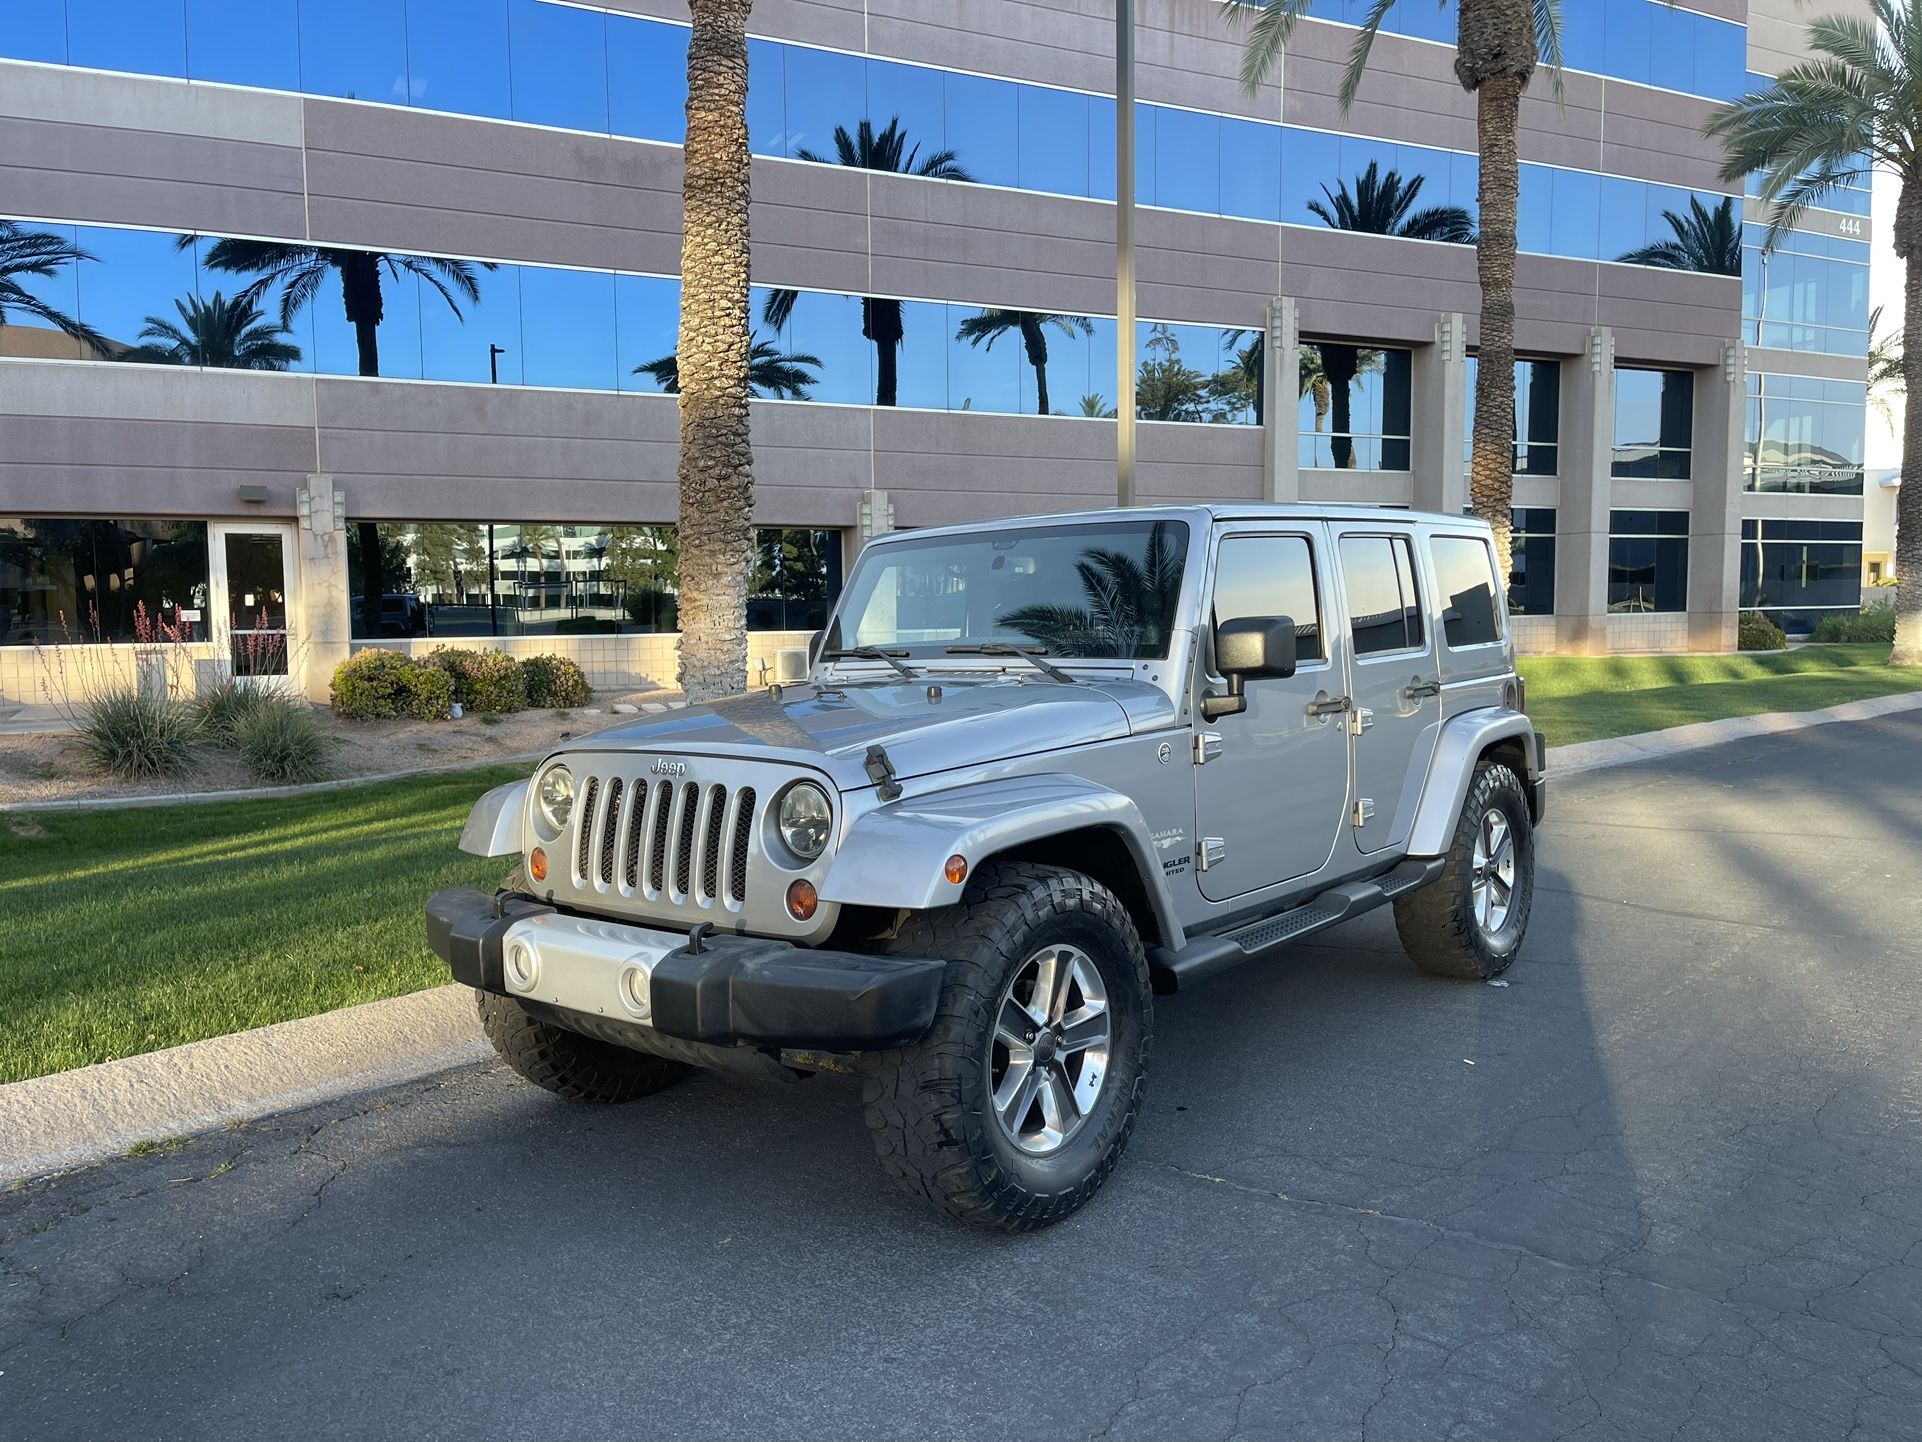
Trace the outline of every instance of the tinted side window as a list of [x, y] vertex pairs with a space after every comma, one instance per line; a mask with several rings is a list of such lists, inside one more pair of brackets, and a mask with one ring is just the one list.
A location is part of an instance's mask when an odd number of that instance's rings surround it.
[[1436, 537], [1430, 545], [1443, 612], [1446, 644], [1453, 650], [1500, 641], [1501, 637], [1500, 611], [1496, 605], [1492, 553], [1484, 541], [1465, 537]]
[[1218, 557], [1214, 599], [1214, 624], [1251, 617], [1291, 617], [1295, 624], [1298, 659], [1303, 662], [1323, 659], [1324, 653], [1313, 561], [1309, 540], [1298, 536], [1231, 536], [1222, 541]]
[[1370, 536], [1343, 536], [1340, 541], [1344, 588], [1357, 655], [1420, 648], [1423, 636], [1421, 603], [1415, 581], [1411, 545], [1406, 537]]

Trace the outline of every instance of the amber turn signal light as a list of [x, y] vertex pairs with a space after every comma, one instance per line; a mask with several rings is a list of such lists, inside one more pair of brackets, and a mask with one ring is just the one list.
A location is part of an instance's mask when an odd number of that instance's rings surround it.
[[963, 856], [956, 854], [950, 856], [945, 863], [944, 874], [949, 883], [959, 885], [965, 880], [968, 873], [968, 863]]
[[544, 882], [547, 876], [548, 866], [547, 856], [543, 848], [536, 847], [528, 854], [528, 869], [530, 877], [536, 882]]
[[786, 893], [786, 904], [791, 916], [798, 921], [809, 921], [817, 912], [819, 901], [817, 890], [813, 883], [805, 879], [798, 879], [791, 884]]

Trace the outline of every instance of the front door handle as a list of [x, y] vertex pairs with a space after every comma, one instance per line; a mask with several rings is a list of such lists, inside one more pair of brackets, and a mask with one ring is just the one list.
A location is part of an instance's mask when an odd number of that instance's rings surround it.
[[1322, 717], [1347, 711], [1352, 704], [1351, 697], [1344, 696], [1328, 700], [1318, 700], [1307, 705], [1307, 714], [1312, 717]]
[[1404, 694], [1408, 699], [1413, 700], [1429, 697], [1438, 696], [1441, 690], [1441, 683], [1437, 680], [1423, 682], [1419, 681], [1404, 689]]

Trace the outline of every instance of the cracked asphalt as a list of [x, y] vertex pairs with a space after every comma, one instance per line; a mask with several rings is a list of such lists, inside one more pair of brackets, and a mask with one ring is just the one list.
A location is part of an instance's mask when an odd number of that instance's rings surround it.
[[1096, 1202], [1052, 1233], [1017, 1239], [965, 1232], [895, 1196], [873, 1165], [851, 1082], [760, 1088], [707, 1077], [625, 1109], [569, 1106], [485, 1066], [213, 1135], [0, 1194], [0, 1437], [23, 1438], [711, 1437], [1922, 1438], [1922, 713], [1815, 729], [1569, 780], [1554, 788], [1530, 939], [1505, 988], [1428, 979], [1412, 972], [1381, 915], [1159, 1005], [1155, 1079], [1131, 1152]]

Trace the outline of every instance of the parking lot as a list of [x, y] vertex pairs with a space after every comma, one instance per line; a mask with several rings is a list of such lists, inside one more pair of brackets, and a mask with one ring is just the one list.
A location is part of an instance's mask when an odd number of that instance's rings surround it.
[[9, 1437], [1021, 1437], [1922, 1437], [1922, 712], [1793, 733], [1562, 781], [1553, 788], [1530, 938], [1506, 986], [1443, 982], [1415, 974], [1382, 914], [1160, 1004], [1154, 1078], [1134, 1147], [1101, 1196], [1063, 1227], [1025, 1239], [965, 1232], [894, 1194], [873, 1163], [851, 1081], [757, 1088], [707, 1077], [626, 1109], [571, 1107], [488, 1066], [215, 1135], [0, 1195], [0, 1436]]

